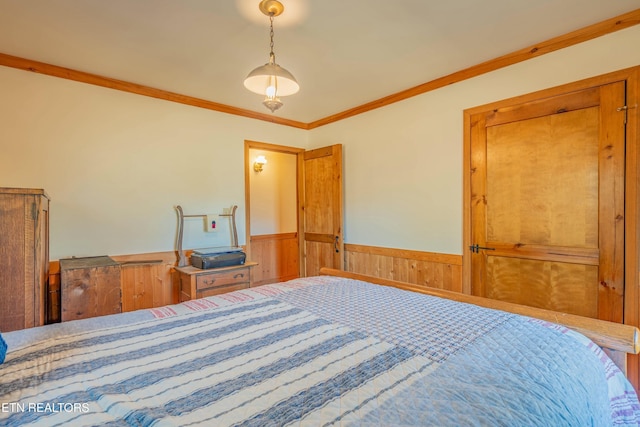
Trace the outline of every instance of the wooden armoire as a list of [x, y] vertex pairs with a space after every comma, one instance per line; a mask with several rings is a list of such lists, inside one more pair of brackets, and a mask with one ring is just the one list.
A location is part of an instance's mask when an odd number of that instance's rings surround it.
[[0, 188], [0, 331], [5, 332], [43, 325], [46, 319], [46, 299], [49, 264], [49, 198], [43, 189]]

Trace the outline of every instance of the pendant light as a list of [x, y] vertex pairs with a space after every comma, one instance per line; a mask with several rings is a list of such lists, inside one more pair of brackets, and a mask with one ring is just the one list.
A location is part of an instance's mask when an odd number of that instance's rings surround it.
[[296, 80], [291, 73], [277, 64], [275, 60], [273, 37], [274, 39], [273, 23], [274, 17], [280, 15], [284, 10], [284, 6], [278, 0], [262, 0], [259, 5], [259, 10], [270, 18], [270, 51], [268, 63], [251, 71], [244, 81], [244, 86], [251, 91], [265, 96], [263, 103], [272, 113], [284, 105], [278, 97], [295, 94], [299, 90], [299, 86]]

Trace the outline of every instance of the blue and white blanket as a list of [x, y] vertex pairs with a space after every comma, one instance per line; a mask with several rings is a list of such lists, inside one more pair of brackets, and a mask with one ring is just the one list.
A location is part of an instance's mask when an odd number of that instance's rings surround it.
[[331, 277], [315, 277], [259, 287], [161, 308], [54, 325], [5, 334], [9, 349], [5, 363], [0, 366], [0, 425], [80, 426], [84, 425], [235, 426], [326, 425], [424, 426], [428, 425], [579, 426], [639, 425], [640, 405], [631, 385], [601, 350], [583, 336], [565, 328], [534, 319], [363, 282]]

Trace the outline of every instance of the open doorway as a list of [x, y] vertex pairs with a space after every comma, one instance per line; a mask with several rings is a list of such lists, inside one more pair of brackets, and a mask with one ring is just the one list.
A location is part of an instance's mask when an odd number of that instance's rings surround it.
[[245, 180], [247, 251], [248, 259], [259, 263], [254, 269], [252, 282], [254, 286], [289, 280], [300, 276], [300, 247], [299, 243], [300, 225], [299, 206], [301, 186], [300, 175], [302, 149], [252, 141], [245, 141]]

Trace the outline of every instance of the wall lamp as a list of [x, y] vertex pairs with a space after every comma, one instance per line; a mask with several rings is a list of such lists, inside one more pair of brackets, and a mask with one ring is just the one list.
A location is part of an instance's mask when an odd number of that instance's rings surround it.
[[267, 160], [264, 155], [259, 155], [255, 160], [253, 167], [255, 172], [261, 172], [263, 171], [263, 167], [266, 163], [267, 165]]

